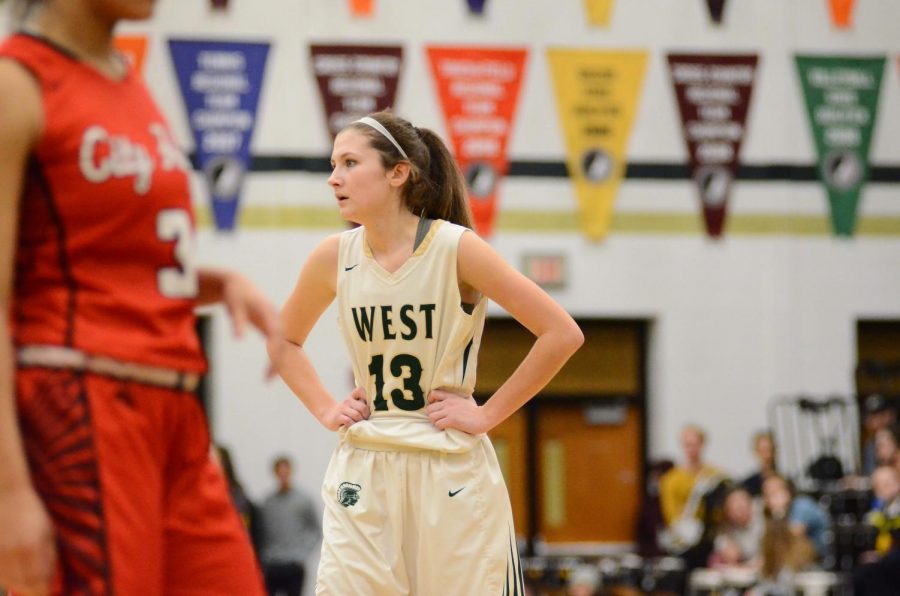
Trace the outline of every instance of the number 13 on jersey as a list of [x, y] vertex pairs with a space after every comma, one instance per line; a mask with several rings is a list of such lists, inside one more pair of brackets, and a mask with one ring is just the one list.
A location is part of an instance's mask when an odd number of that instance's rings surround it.
[[[422, 365], [418, 358], [409, 354], [399, 354], [390, 360], [389, 371], [394, 378], [403, 380], [403, 389], [398, 388], [391, 390], [390, 395], [394, 406], [405, 411], [415, 411], [425, 407], [425, 396], [420, 384], [422, 371]], [[376, 411], [388, 411], [388, 405], [384, 395], [385, 378], [384, 361], [384, 355], [373, 355], [368, 366], [368, 373], [375, 377], [375, 391], [374, 406]]]

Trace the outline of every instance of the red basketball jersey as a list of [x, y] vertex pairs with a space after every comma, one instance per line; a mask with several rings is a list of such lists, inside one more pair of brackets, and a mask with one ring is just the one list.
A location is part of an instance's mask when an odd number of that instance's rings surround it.
[[15, 59], [33, 74], [42, 90], [45, 127], [31, 157], [20, 209], [12, 320], [15, 344], [58, 344], [124, 360], [191, 371], [206, 368], [195, 331], [194, 302], [197, 292], [197, 277], [193, 262], [194, 221], [190, 203], [186, 158], [174, 143], [168, 127], [137, 73], [130, 70], [122, 81], [111, 80], [49, 41], [18, 33], [0, 45], [0, 57]]

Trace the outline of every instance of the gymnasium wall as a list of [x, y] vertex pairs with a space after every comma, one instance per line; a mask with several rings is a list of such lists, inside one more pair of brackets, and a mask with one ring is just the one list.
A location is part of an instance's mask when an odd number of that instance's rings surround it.
[[[751, 468], [749, 435], [765, 424], [765, 404], [773, 396], [798, 392], [850, 394], [854, 388], [855, 322], [858, 318], [900, 318], [900, 79], [899, 1], [858, 0], [849, 29], [833, 25], [826, 0], [729, 0], [720, 26], [712, 23], [704, 0], [615, 0], [607, 26], [591, 25], [582, 0], [488, 0], [483, 16], [471, 14], [463, 0], [376, 0], [372, 17], [352, 17], [345, 0], [231, 0], [230, 10], [212, 12], [207, 2], [160, 0], [153, 22], [128, 24], [121, 32], [149, 36], [144, 74], [186, 149], [194, 146], [167, 42], [170, 38], [268, 42], [270, 46], [251, 146], [255, 157], [328, 157], [331, 142], [309, 60], [309, 44], [402, 45], [404, 57], [394, 109], [414, 123], [447, 132], [425, 51], [427, 45], [523, 47], [528, 53], [509, 140], [508, 158], [526, 171], [500, 181], [496, 227], [490, 241], [514, 265], [535, 250], [560, 256], [566, 264], [565, 286], [552, 294], [577, 318], [639, 317], [652, 320], [648, 361], [650, 457], [677, 455], [677, 430], [688, 420], [709, 428], [710, 460], [739, 475]], [[646, 167], [628, 172], [617, 189], [608, 232], [602, 240], [588, 240], [581, 230], [576, 191], [570, 177], [542, 174], [527, 164], [549, 164], [559, 172], [567, 154], [547, 52], [550, 48], [645, 51], [646, 65], [625, 150], [628, 163]], [[212, 344], [213, 427], [219, 441], [230, 447], [250, 496], [259, 497], [271, 488], [270, 459], [278, 452], [289, 452], [299, 462], [299, 483], [316, 493], [336, 438], [320, 428], [280, 381], [264, 382], [265, 358], [262, 342], [254, 337], [235, 343], [225, 317], [216, 315]], [[199, 173], [192, 180], [202, 227], [198, 246], [202, 263], [232, 266], [246, 273], [279, 304], [288, 296], [304, 259], [317, 242], [340, 229], [324, 172], [279, 169], [250, 172], [244, 183], [235, 231], [217, 233], [210, 222], [207, 183]], [[785, 171], [815, 172], [816, 156], [794, 54], [886, 56], [869, 161], [880, 173], [861, 190], [855, 235], [837, 238], [832, 232], [825, 186], [809, 175], [793, 179]], [[759, 175], [739, 176], [731, 190], [723, 235], [713, 240], [704, 231], [697, 189], [686, 172], [687, 153], [665, 54], [671, 53], [758, 54], [759, 59], [739, 161]], [[315, 329], [307, 347], [327, 386], [338, 396], [351, 389], [351, 375], [331, 309]]]

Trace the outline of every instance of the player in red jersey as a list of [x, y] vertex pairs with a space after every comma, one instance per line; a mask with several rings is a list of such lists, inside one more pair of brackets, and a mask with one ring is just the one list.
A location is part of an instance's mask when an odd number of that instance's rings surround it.
[[34, 0], [19, 4], [28, 11], [23, 30], [0, 45], [0, 273], [0, 555], [0, 585], [22, 594], [259, 594], [263, 588], [248, 539], [230, 502], [222, 475], [208, 458], [209, 438], [203, 412], [192, 391], [206, 366], [194, 329], [195, 305], [224, 301], [239, 333], [249, 322], [270, 338], [278, 333], [275, 310], [248, 280], [235, 273], [197, 268], [191, 260], [194, 224], [188, 191], [187, 162], [172, 141], [168, 127], [139, 78], [112, 48], [113, 29], [118, 20], [149, 18], [155, 0]]

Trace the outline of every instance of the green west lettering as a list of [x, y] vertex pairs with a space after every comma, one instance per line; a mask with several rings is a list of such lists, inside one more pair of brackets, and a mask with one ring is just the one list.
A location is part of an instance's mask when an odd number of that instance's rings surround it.
[[374, 313], [375, 307], [362, 307], [358, 308], [351, 308], [356, 328], [360, 337], [364, 341], [372, 341]]
[[420, 332], [424, 328], [424, 338], [433, 340], [433, 319], [436, 308], [436, 304], [424, 304], [418, 305], [404, 304], [395, 312], [393, 306], [389, 305], [358, 307], [350, 307], [356, 329], [361, 341], [371, 342], [375, 336], [387, 340], [396, 340], [398, 335], [404, 340], [412, 340], [418, 337]]

